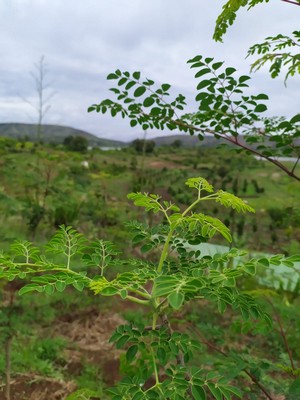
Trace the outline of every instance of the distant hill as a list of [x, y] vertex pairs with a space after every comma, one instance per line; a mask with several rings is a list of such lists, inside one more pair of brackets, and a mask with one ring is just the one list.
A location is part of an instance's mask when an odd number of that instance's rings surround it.
[[[43, 140], [46, 142], [63, 143], [65, 137], [73, 135], [74, 136], [82, 136], [86, 138], [90, 146], [111, 147], [123, 147], [127, 145], [126, 143], [103, 138], [99, 138], [94, 135], [87, 132], [69, 127], [62, 126], [56, 125], [43, 125]], [[31, 142], [36, 140], [37, 125], [33, 124], [13, 123], [0, 123], [0, 136], [3, 136], [17, 139], [21, 139], [28, 138]]]
[[[56, 125], [43, 125], [44, 137], [44, 142], [63, 143], [66, 136], [82, 136], [86, 138], [90, 146], [118, 148], [126, 147], [130, 145], [130, 143], [103, 138], [100, 138], [88, 132], [69, 127]], [[214, 147], [225, 144], [232, 146], [228, 141], [221, 139], [217, 139], [212, 136], [205, 136], [201, 142], [197, 135], [193, 136], [186, 134], [178, 135], [160, 136], [149, 139], [154, 141], [157, 147], [166, 146], [172, 146], [175, 140], [181, 140], [181, 147]], [[37, 124], [11, 123], [0, 123], [0, 137], [2, 136], [18, 139], [26, 139], [32, 141], [36, 141]], [[267, 142], [268, 146], [273, 147], [275, 146], [274, 142]], [[300, 146], [300, 138], [295, 143]], [[256, 148], [255, 144], [248, 147]], [[240, 137], [240, 141], [245, 142]]]
[[[175, 140], [180, 140], [182, 144], [182, 147], [216, 147], [220, 145], [225, 144], [229, 146], [236, 146], [223, 139], [217, 139], [212, 136], [205, 136], [201, 142], [196, 134], [195, 136], [185, 135], [174, 135], [168, 136], [156, 137], [152, 139], [155, 143], [157, 147], [164, 146], [171, 146]], [[261, 143], [257, 143], [249, 144], [245, 141], [243, 137], [239, 137], [239, 142], [243, 144], [252, 149], [256, 149]], [[269, 140], [267, 140], [263, 143], [271, 149], [276, 147], [276, 143]], [[294, 145], [300, 146], [300, 138], [294, 140]]]
[[171, 146], [174, 142], [176, 140], [180, 140], [182, 145], [182, 147], [193, 147], [197, 146], [206, 147], [215, 147], [222, 144], [228, 144], [228, 142], [224, 140], [220, 139], [219, 140], [213, 137], [204, 137], [204, 140], [200, 141], [197, 135], [195, 136], [191, 136], [188, 134], [184, 135], [176, 135], [156, 137], [152, 139], [158, 147], [163, 146]]

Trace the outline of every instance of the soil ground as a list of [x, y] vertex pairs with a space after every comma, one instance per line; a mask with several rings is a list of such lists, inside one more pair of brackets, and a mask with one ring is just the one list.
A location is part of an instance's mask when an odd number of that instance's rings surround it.
[[[63, 368], [68, 376], [73, 377], [79, 376], [82, 371], [84, 363], [89, 363], [97, 366], [101, 366], [103, 373], [103, 381], [106, 385], [111, 386], [120, 378], [119, 373], [119, 358], [120, 352], [114, 348], [113, 344], [109, 343], [109, 338], [116, 327], [125, 322], [117, 313], [104, 314], [95, 308], [88, 309], [77, 313], [63, 315], [55, 322], [52, 334], [55, 337], [59, 336], [65, 338], [69, 344], [65, 350], [64, 357], [67, 361]], [[62, 400], [77, 389], [76, 383], [71, 379], [67, 382], [28, 373], [29, 374], [19, 374], [11, 379], [11, 396], [10, 400]], [[0, 400], [6, 400], [4, 384], [0, 387]]]

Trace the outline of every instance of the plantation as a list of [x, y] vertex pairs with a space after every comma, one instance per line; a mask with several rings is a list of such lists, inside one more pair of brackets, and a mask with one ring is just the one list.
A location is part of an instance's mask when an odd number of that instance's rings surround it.
[[[2, 235], [2, 312], [1, 333], [3, 348], [10, 351], [10, 398], [67, 398], [117, 398], [129, 395], [139, 399], [139, 382], [146, 382], [142, 394], [156, 398], [172, 386], [176, 397], [192, 390], [193, 398], [265, 398], [260, 384], [272, 399], [279, 393], [288, 393], [293, 382], [297, 382], [298, 338], [298, 283], [289, 273], [298, 259], [299, 227], [297, 223], [299, 195], [296, 185], [271, 165], [226, 147], [214, 148], [194, 148], [158, 147], [151, 153], [144, 155], [129, 147], [113, 151], [92, 150], [82, 153], [41, 145], [34, 147], [29, 143], [21, 147], [16, 143], [2, 152], [1, 195]], [[196, 245], [205, 242], [225, 245], [228, 240], [231, 249], [221, 254], [202, 255]], [[129, 195], [134, 203], [145, 207], [148, 213], [134, 206], [127, 193], [149, 191], [163, 197]], [[268, 265], [285, 265], [283, 273], [269, 276]], [[107, 393], [105, 389], [116, 384], [123, 376], [131, 376], [117, 389]], [[8, 367], [4, 352], [0, 364], [4, 382]], [[153, 312], [152, 301], [164, 304], [162, 311]], [[168, 241], [168, 223], [177, 225]], [[262, 253], [284, 254], [287, 258], [266, 256]], [[259, 255], [255, 259], [244, 252], [246, 248]], [[228, 197], [218, 197], [224, 189], [229, 192]], [[190, 206], [196, 201], [194, 213], [188, 214]], [[156, 358], [155, 365], [151, 360], [151, 347]], [[172, 368], [162, 373], [165, 364]], [[217, 197], [211, 195], [212, 183]], [[110, 336], [116, 344], [116, 349], [110, 341]], [[176, 359], [184, 360], [176, 366]]]
[[[300, 114], [271, 117], [268, 111], [269, 96], [252, 85], [251, 78], [214, 56], [197, 55], [187, 60], [187, 65], [195, 79], [194, 103], [189, 105], [186, 94], [177, 93], [170, 83], [156, 82], [142, 72], [117, 69], [107, 73], [110, 97], [93, 101], [87, 110], [91, 118], [120, 117], [144, 135], [128, 143], [113, 139], [101, 139], [78, 129], [44, 124], [44, 118], [50, 108], [49, 101], [55, 93], [48, 93], [47, 66], [43, 55], [31, 75], [36, 86], [37, 104], [23, 98], [37, 112], [37, 124], [4, 123], [0, 125], [0, 300], [0, 339], [2, 346], [0, 357], [0, 399], [7, 400], [238, 400], [300, 400], [300, 162]], [[251, 64], [251, 72], [268, 66], [271, 79], [285, 73], [284, 84], [300, 73], [299, 54], [299, 30], [289, 35], [277, 34], [251, 46], [247, 55], [259, 57]], [[269, 0], [227, 0], [217, 18], [213, 38], [220, 42], [242, 9], [247, 6], [248, 10]], [[149, 130], [174, 132], [175, 136], [148, 139]], [[80, 80], [76, 75], [76, 93], [80, 93]], [[76, 113], [64, 104], [63, 113]], [[299, 6], [299, 0], [283, 2]]]

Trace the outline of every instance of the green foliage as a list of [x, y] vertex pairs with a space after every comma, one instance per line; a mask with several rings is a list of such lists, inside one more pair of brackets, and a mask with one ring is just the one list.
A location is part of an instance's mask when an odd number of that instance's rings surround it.
[[183, 147], [182, 146], [182, 141], [179, 139], [177, 139], [172, 143], [172, 147], [177, 148]]
[[98, 392], [88, 389], [80, 389], [78, 390], [67, 397], [66, 400], [85, 400], [103, 399], [103, 395], [98, 393]]
[[132, 147], [139, 153], [152, 153], [154, 150], [155, 146], [155, 142], [151, 140], [136, 139], [131, 143], [131, 147]]
[[[254, 211], [251, 207], [235, 196], [225, 192], [215, 191], [205, 178], [188, 178], [186, 184], [195, 195], [195, 200], [184, 210], [154, 194], [131, 193], [128, 197], [138, 206], [142, 207], [148, 212], [160, 213], [164, 218], [165, 223], [151, 228], [134, 222], [126, 226], [132, 231], [134, 244], [143, 243], [144, 251], [150, 251], [154, 246], [160, 254], [158, 262], [143, 261], [138, 259], [125, 260], [118, 258], [119, 252], [111, 242], [102, 240], [90, 242], [73, 228], [62, 226], [50, 241], [40, 250], [27, 241], [12, 244], [9, 252], [1, 255], [0, 263], [1, 277], [7, 280], [24, 279], [28, 282], [20, 289], [20, 294], [35, 291], [51, 294], [56, 291], [63, 292], [70, 285], [80, 291], [86, 288], [101, 296], [116, 296], [143, 306], [150, 311], [149, 327], [141, 323], [119, 326], [111, 338], [117, 349], [124, 349], [126, 356], [125, 366], [126, 376], [118, 385], [108, 391], [112, 399], [205, 399], [209, 396], [217, 400], [243, 398], [244, 392], [233, 385], [232, 378], [222, 373], [222, 367], [211, 371], [204, 365], [200, 365], [195, 356], [203, 347], [191, 334], [171, 328], [170, 317], [192, 301], [196, 303], [201, 299], [216, 305], [221, 314], [229, 307], [246, 322], [258, 321], [265, 326], [271, 326], [270, 317], [252, 295], [241, 290], [237, 281], [245, 275], [254, 276], [258, 266], [268, 267], [273, 264], [278, 265], [282, 263], [291, 268], [300, 257], [294, 256], [286, 259], [282, 256], [244, 260], [245, 253], [235, 249], [213, 256], [201, 256], [200, 250], [191, 250], [188, 245], [207, 241], [218, 232], [230, 242], [231, 238], [228, 228], [219, 220], [195, 211], [204, 201], [218, 202], [239, 212]], [[99, 393], [81, 390], [68, 398], [93, 397]], [[74, 267], [71, 261], [79, 256], [88, 268]], [[46, 344], [43, 351], [51, 358], [57, 349]], [[130, 271], [115, 272], [118, 265], [130, 265]], [[236, 374], [244, 372], [246, 368], [244, 363]]]
[[284, 51], [287, 48], [291, 48], [292, 51], [300, 47], [300, 31], [293, 31], [293, 37], [286, 36], [281, 34], [275, 36], [267, 37], [264, 42], [251, 46], [248, 52], [248, 56], [256, 54], [263, 55], [251, 65], [251, 71], [256, 71], [263, 67], [265, 64], [270, 63], [269, 71], [272, 78], [276, 78], [282, 70], [288, 68], [285, 77], [285, 83], [290, 76], [294, 76], [296, 73], [300, 73], [300, 55], [299, 51], [289, 52]]
[[104, 399], [108, 399], [104, 393], [102, 378], [101, 373], [101, 368], [97, 367], [85, 366], [81, 372], [80, 376], [77, 379], [77, 385], [80, 388], [68, 396], [66, 400], [85, 400]]
[[[12, 346], [13, 353], [12, 356], [12, 371], [14, 374], [19, 373], [34, 373], [43, 376], [52, 377], [61, 380], [63, 375], [61, 364], [63, 364], [64, 360], [63, 351], [66, 345], [65, 341], [59, 338], [51, 339], [40, 339], [36, 337], [25, 337], [19, 333], [18, 340], [14, 340]], [[0, 375], [4, 374], [4, 354], [1, 354], [0, 359]]]
[[83, 152], [87, 151], [88, 145], [88, 141], [85, 137], [81, 136], [76, 136], [70, 135], [72, 136], [68, 136], [65, 138], [63, 143], [65, 147], [69, 150], [79, 152]]
[[[118, 81], [116, 86], [110, 89], [116, 95], [117, 101], [107, 99], [98, 104], [93, 105], [87, 110], [90, 112], [94, 111], [103, 113], [110, 112], [113, 117], [119, 114], [124, 118], [128, 118], [131, 126], [139, 125], [144, 129], [161, 129], [178, 130], [192, 135], [197, 134], [200, 140], [203, 140], [204, 136], [210, 134], [235, 146], [268, 160], [278, 167], [288, 175], [300, 181], [300, 179], [296, 172], [297, 161], [292, 167], [288, 167], [273, 157], [278, 156], [289, 156], [300, 157], [298, 142], [300, 120], [298, 114], [290, 119], [280, 118], [267, 118], [262, 115], [267, 109], [265, 102], [268, 98], [267, 94], [261, 93], [254, 95], [244, 94], [245, 89], [247, 90], [250, 77], [246, 75], [238, 76], [235, 68], [224, 66], [223, 62], [215, 61], [214, 58], [199, 55], [188, 61], [192, 70], [196, 70], [195, 77], [198, 81], [196, 99], [199, 108], [193, 113], [183, 114], [185, 104], [185, 97], [180, 94], [168, 101], [166, 99], [171, 97], [169, 84], [164, 84], [157, 88], [152, 80], [141, 81], [136, 79], [137, 73], [122, 72], [118, 70], [113, 74], [109, 74], [109, 79]], [[143, 88], [142, 91], [137, 92], [137, 88]], [[126, 81], [125, 90], [121, 90]]]
[[270, 0], [228, 0], [224, 5], [221, 14], [218, 16], [213, 37], [217, 41], [222, 41], [222, 38], [227, 31], [227, 29], [235, 22], [237, 12], [242, 8], [247, 6], [248, 10], [257, 5], [264, 2], [268, 3]]
[[59, 230], [50, 241], [47, 245], [47, 251], [53, 254], [64, 254], [67, 258], [67, 266], [66, 264], [67, 269], [70, 269], [70, 265], [71, 257], [77, 254], [81, 254], [84, 248], [85, 240], [82, 234], [79, 233], [71, 227], [66, 227], [62, 225]]
[[[267, 37], [264, 42], [252, 45], [248, 51], [248, 56], [256, 54], [261, 55], [251, 66], [251, 71], [256, 71], [263, 67], [266, 63], [271, 63], [269, 71], [272, 78], [276, 78], [280, 73], [282, 69], [287, 69], [285, 77], [285, 85], [288, 78], [300, 72], [300, 55], [298, 49], [300, 45], [299, 41], [300, 37], [300, 31], [293, 31], [293, 37], [280, 34], [273, 36]], [[233, 24], [236, 18], [236, 14], [241, 8], [246, 7], [249, 9], [261, 3], [268, 2], [270, 0], [228, 0], [223, 7], [221, 14], [218, 16], [213, 37], [217, 41], [221, 41], [229, 26]], [[300, 0], [283, 0], [289, 3], [300, 6]], [[287, 52], [285, 48], [291, 48], [292, 51]]]
[[114, 244], [108, 241], [99, 240], [94, 242], [90, 245], [91, 253], [85, 253], [82, 259], [85, 265], [93, 267], [98, 266], [101, 272], [101, 276], [103, 276], [106, 268], [110, 266], [115, 265], [113, 257], [119, 254], [119, 251]]

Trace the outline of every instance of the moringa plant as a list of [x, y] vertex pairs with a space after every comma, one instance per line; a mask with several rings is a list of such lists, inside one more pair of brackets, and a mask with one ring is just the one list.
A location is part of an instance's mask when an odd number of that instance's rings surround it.
[[[269, 99], [265, 93], [250, 94], [248, 82], [251, 78], [246, 75], [238, 76], [235, 68], [224, 66], [224, 62], [215, 61], [214, 58], [199, 55], [188, 61], [195, 74], [197, 82], [197, 91], [195, 99], [198, 105], [194, 113], [184, 113], [187, 99], [181, 94], [175, 96], [172, 100], [168, 100], [172, 94], [171, 85], [166, 83], [157, 87], [154, 81], [147, 78], [143, 79], [140, 72], [129, 73], [118, 70], [108, 75], [106, 79], [116, 81], [116, 85], [110, 89], [116, 95], [116, 100], [106, 99], [89, 107], [88, 112], [111, 113], [112, 117], [119, 115], [130, 120], [130, 126], [141, 126], [143, 130], [151, 129], [164, 130], [175, 130], [192, 135], [198, 134], [199, 140], [204, 140], [205, 135], [212, 135], [226, 143], [269, 161], [289, 176], [300, 182], [300, 176], [297, 168], [300, 157], [299, 137], [300, 133], [300, 113], [289, 119], [282, 117], [262, 117], [267, 108], [265, 101]], [[278, 156], [296, 157], [291, 165], [283, 163]]]
[[[286, 84], [288, 78], [300, 73], [300, 56], [299, 49], [300, 45], [299, 41], [300, 37], [300, 31], [293, 31], [291, 36], [279, 34], [265, 38], [264, 42], [255, 44], [249, 48], [247, 57], [258, 53], [259, 58], [252, 63], [251, 67], [251, 71], [257, 71], [267, 64], [271, 64], [269, 70], [271, 78], [275, 78], [278, 77], [281, 71], [285, 71], [285, 78], [284, 83]], [[234, 23], [238, 11], [246, 6], [248, 11], [252, 8], [262, 3], [268, 3], [270, 0], [227, 0], [223, 6], [222, 11], [217, 19], [213, 36], [213, 40], [221, 42], [228, 29]], [[287, 3], [300, 6], [300, 0], [281, 0]]]
[[[125, 260], [121, 258], [115, 245], [107, 241], [99, 240], [89, 243], [82, 234], [70, 227], [62, 226], [42, 250], [27, 241], [17, 241], [12, 244], [8, 253], [0, 253], [0, 277], [9, 281], [16, 279], [24, 280], [24, 285], [20, 290], [21, 295], [31, 292], [38, 292], [50, 295], [55, 291], [62, 292], [70, 285], [78, 291], [91, 290], [97, 295], [118, 297], [125, 301], [133, 302], [145, 308], [145, 314], [150, 316], [147, 324], [130, 324], [118, 326], [111, 338], [117, 349], [123, 349], [126, 355], [126, 376], [114, 387], [107, 391], [113, 400], [169, 399], [173, 400], [213, 398], [219, 400], [237, 398], [244, 398], [245, 377], [249, 378], [268, 398], [272, 398], [248, 365], [241, 355], [233, 354], [231, 361], [234, 365], [234, 374], [225, 374], [206, 365], [201, 359], [201, 344], [198, 338], [187, 333], [184, 325], [176, 330], [171, 319], [193, 301], [200, 306], [206, 302], [213, 302], [221, 315], [229, 307], [246, 321], [262, 322], [267, 326], [271, 325], [270, 318], [254, 298], [240, 289], [237, 283], [240, 277], [255, 275], [257, 266], [277, 265], [281, 263], [293, 267], [294, 257], [286, 258], [280, 256], [242, 261], [247, 252], [234, 249], [212, 256], [203, 256], [195, 246], [219, 234], [231, 243], [230, 230], [218, 219], [201, 213], [201, 202], [212, 201], [241, 213], [254, 212], [253, 208], [234, 195], [220, 190], [216, 191], [204, 178], [191, 178], [186, 181], [187, 188], [194, 192], [194, 201], [184, 210], [154, 194], [142, 193], [132, 193], [127, 196], [136, 206], [143, 207], [145, 211], [163, 215], [162, 223], [151, 227], [133, 221], [127, 225], [132, 233], [133, 245], [141, 245], [141, 250], [146, 253], [154, 249], [158, 261], [135, 259]], [[239, 385], [239, 375], [244, 377]]]
[[259, 58], [251, 64], [251, 71], [256, 71], [260, 69], [269, 62], [271, 64], [269, 71], [272, 78], [276, 78], [283, 69], [287, 70], [284, 82], [286, 83], [288, 78], [296, 74], [300, 74], [300, 54], [299, 50], [300, 46], [300, 31], [292, 31], [292, 37], [280, 34], [273, 36], [267, 37], [264, 42], [255, 44], [249, 48], [247, 57], [258, 53]]
[[[247, 8], [247, 11], [260, 4], [269, 2], [269, 0], [226, 0], [225, 4], [222, 7], [222, 11], [218, 17], [216, 21], [215, 30], [214, 29], [213, 40], [221, 42], [228, 29], [235, 21], [238, 12], [243, 8]], [[282, 0], [284, 2], [300, 6], [300, 0]]]

